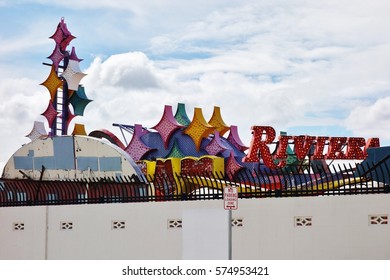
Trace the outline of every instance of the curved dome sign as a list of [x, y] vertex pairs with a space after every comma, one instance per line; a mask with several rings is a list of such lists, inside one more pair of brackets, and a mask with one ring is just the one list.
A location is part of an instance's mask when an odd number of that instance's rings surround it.
[[64, 179], [82, 179], [112, 177], [129, 176], [135, 175], [143, 177], [142, 173], [131, 157], [124, 151], [118, 147], [104, 140], [85, 136], [57, 136], [44, 139], [38, 139], [23, 146], [13, 154], [5, 166], [2, 178], [7, 179], [59, 180]]

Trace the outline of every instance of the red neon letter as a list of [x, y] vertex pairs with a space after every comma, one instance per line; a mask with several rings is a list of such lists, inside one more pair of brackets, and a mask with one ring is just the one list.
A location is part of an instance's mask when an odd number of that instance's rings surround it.
[[369, 138], [367, 141], [366, 145], [364, 149], [364, 153], [367, 158], [368, 153], [367, 152], [368, 147], [369, 148], [380, 147], [380, 143], [379, 138]]
[[303, 136], [294, 136], [294, 152], [299, 160], [303, 160], [309, 152], [310, 148], [314, 142], [314, 141], [316, 137], [312, 136], [307, 136], [309, 135]]
[[259, 147], [261, 141], [262, 135], [263, 130], [262, 127], [257, 126], [253, 126], [251, 127], [252, 133], [252, 137], [251, 141], [247, 155], [243, 158], [243, 162], [260, 162]]
[[365, 147], [366, 143], [364, 138], [360, 137], [349, 137], [347, 141], [347, 149], [345, 154], [345, 158], [347, 159], [351, 159], [362, 160], [366, 158], [366, 157], [363, 150], [362, 151], [362, 147]]
[[347, 137], [330, 137], [329, 140], [329, 144], [328, 151], [326, 157], [326, 159], [345, 159], [345, 155], [343, 151], [342, 150], [345, 146], [346, 145]]
[[[272, 127], [266, 126], [253, 126], [251, 127], [252, 131], [252, 137], [248, 153], [243, 159], [244, 162], [259, 162], [260, 160], [260, 153], [263, 155], [264, 152], [270, 154], [269, 148], [268, 148], [267, 144], [269, 144], [273, 142], [276, 134], [274, 129]], [[265, 139], [263, 142], [263, 132], [265, 135]]]
[[[286, 166], [286, 161], [280, 161], [277, 165], [274, 163], [272, 155], [267, 145], [272, 143], [274, 140], [276, 135], [275, 131], [272, 127], [266, 126], [253, 126], [252, 128], [253, 134], [250, 147], [247, 156], [243, 158], [244, 162], [260, 162], [260, 154], [265, 165], [272, 169], [280, 168]], [[261, 136], [265, 135], [265, 139], [263, 140], [264, 137]]]
[[275, 157], [280, 160], [285, 160], [287, 157], [287, 153], [288, 141], [294, 137], [292, 136], [288, 136], [282, 135], [280, 136], [279, 137], [279, 142], [277, 150]]
[[324, 159], [325, 157], [323, 153], [324, 153], [325, 142], [329, 139], [329, 137], [319, 136], [317, 137], [316, 138], [316, 144], [315, 151], [312, 157], [313, 160], [320, 159]]

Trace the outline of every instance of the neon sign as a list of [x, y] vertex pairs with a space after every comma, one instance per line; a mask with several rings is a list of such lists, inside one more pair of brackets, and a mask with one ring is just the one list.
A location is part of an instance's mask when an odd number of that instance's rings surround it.
[[[266, 166], [273, 169], [286, 167], [287, 151], [288, 144], [292, 142], [294, 146], [294, 152], [299, 160], [303, 160], [308, 156], [313, 160], [325, 159], [326, 160], [342, 159], [357, 160], [364, 160], [367, 156], [367, 149], [371, 147], [380, 147], [379, 138], [370, 138], [366, 141], [363, 137], [339, 137], [317, 136], [302, 135], [298, 136], [289, 136], [283, 135], [279, 136], [275, 153], [271, 153], [269, 145], [274, 143], [276, 135], [274, 128], [267, 126], [251, 126], [252, 138], [248, 153], [243, 159], [244, 162], [259, 162], [261, 158]], [[325, 145], [329, 146], [325, 154]], [[310, 150], [314, 146], [314, 150], [311, 154]], [[279, 163], [275, 163], [276, 158]]]

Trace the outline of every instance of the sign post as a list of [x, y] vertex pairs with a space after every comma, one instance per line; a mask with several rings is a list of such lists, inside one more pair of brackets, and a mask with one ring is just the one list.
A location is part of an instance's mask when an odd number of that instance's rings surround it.
[[223, 196], [224, 198], [224, 209], [229, 211], [228, 218], [228, 230], [229, 228], [228, 237], [228, 259], [232, 261], [232, 210], [237, 210], [238, 208], [238, 191], [236, 187], [228, 186], [224, 188]]
[[238, 191], [236, 187], [228, 186], [226, 187], [224, 187], [224, 194], [223, 192], [224, 200], [224, 209], [227, 210], [237, 210], [238, 208]]

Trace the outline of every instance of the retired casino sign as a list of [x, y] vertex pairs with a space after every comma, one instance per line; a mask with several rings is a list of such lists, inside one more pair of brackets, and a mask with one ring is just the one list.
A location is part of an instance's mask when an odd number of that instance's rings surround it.
[[[283, 135], [279, 136], [275, 153], [271, 153], [269, 145], [275, 142], [276, 132], [271, 126], [253, 126], [251, 129], [253, 135], [247, 156], [243, 158], [243, 162], [259, 162], [261, 158], [266, 166], [273, 169], [280, 168], [286, 166], [287, 152], [288, 144], [293, 144], [296, 157], [300, 160], [304, 159], [308, 156], [314, 160], [326, 159], [331, 160], [337, 159], [362, 160], [367, 157], [367, 148], [380, 146], [379, 138], [370, 138], [366, 141], [363, 137], [336, 137], [303, 135], [299, 136], [291, 136]], [[315, 151], [309, 156], [309, 152], [313, 145]], [[279, 163], [275, 163], [276, 158]], [[327, 144], [327, 149], [324, 148]]]

